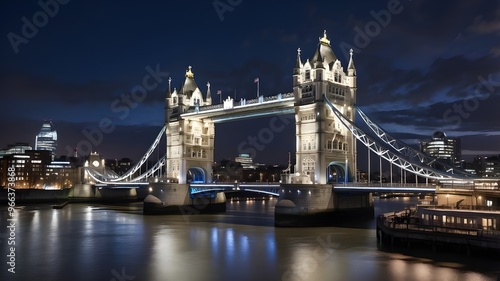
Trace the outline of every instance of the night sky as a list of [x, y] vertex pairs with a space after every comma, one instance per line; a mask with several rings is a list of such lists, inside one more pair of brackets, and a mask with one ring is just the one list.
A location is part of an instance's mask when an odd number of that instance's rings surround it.
[[[428, 139], [434, 131], [441, 130], [452, 136], [461, 137], [464, 158], [469, 159], [476, 155], [500, 154], [500, 1], [285, 1], [244, 1], [240, 0], [202, 1], [40, 1], [49, 4], [49, 16], [36, 1], [19, 1], [7, 0], [0, 3], [1, 39], [0, 90], [0, 148], [15, 142], [27, 142], [32, 145], [44, 119], [52, 119], [59, 136], [58, 155], [69, 155], [71, 148], [88, 139], [82, 131], [99, 129], [100, 120], [111, 120], [114, 129], [103, 133], [102, 141], [92, 147], [106, 158], [140, 157], [148, 148], [164, 123], [164, 101], [168, 75], [172, 77], [172, 87], [179, 87], [190, 64], [200, 90], [206, 94], [206, 82], [210, 81], [214, 103], [218, 103], [217, 89], [227, 96], [251, 98], [256, 96], [255, 78], [260, 77], [260, 93], [265, 96], [292, 91], [292, 74], [297, 48], [301, 48], [303, 62], [312, 55], [325, 28], [335, 53], [346, 68], [348, 60], [348, 49], [353, 47], [358, 79], [358, 104], [374, 121], [404, 141], [415, 145], [419, 139]], [[215, 160], [237, 156], [237, 145], [269, 124], [269, 117], [216, 125]], [[273, 141], [257, 154], [255, 161], [266, 163], [286, 163], [289, 151], [295, 151], [295, 127], [293, 123], [275, 135]], [[126, 112], [113, 110], [113, 106], [123, 105], [122, 96], [143, 83], [143, 78], [151, 72], [158, 72], [152, 88]], [[28, 27], [37, 22], [36, 30]]]

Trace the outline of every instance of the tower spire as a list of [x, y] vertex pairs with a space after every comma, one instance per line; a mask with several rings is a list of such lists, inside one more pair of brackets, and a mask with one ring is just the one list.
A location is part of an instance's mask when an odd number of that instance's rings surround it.
[[210, 86], [210, 82], [207, 82], [207, 88], [206, 101], [207, 105], [212, 105], [211, 93]]
[[324, 58], [321, 53], [321, 45], [318, 45], [316, 60], [312, 62], [314, 63], [314, 68], [325, 68], [324, 65]]
[[330, 46], [330, 40], [327, 39], [327, 35], [326, 30], [324, 30], [324, 34], [322, 38], [319, 39], [319, 40], [321, 44]]
[[168, 87], [166, 95], [166, 98], [170, 98], [171, 96], [171, 82], [172, 80], [170, 76], [168, 79]]
[[348, 66], [348, 75], [351, 76], [356, 76], [356, 71], [355, 66], [353, 60], [353, 49], [351, 48], [349, 52], [350, 54], [350, 58]]
[[300, 74], [300, 70], [302, 67], [301, 59], [300, 56], [301, 50], [299, 47], [297, 50], [297, 57], [296, 62], [293, 73], [294, 75], [298, 75]]
[[192, 66], [188, 66], [188, 70], [186, 72], [186, 78], [194, 78], [194, 73], [192, 71]]

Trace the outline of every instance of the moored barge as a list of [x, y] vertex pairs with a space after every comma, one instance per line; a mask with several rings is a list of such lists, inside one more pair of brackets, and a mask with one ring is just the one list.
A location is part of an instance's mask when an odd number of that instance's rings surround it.
[[377, 239], [379, 246], [388, 245], [392, 247], [397, 243], [411, 247], [411, 243], [418, 242], [423, 242], [431, 245], [435, 252], [437, 245], [448, 245], [467, 250], [466, 251], [469, 255], [472, 248], [477, 249], [500, 251], [500, 211], [452, 209], [446, 209], [430, 207], [418, 207], [420, 208], [409, 209], [395, 213], [388, 213], [381, 215], [377, 218]]

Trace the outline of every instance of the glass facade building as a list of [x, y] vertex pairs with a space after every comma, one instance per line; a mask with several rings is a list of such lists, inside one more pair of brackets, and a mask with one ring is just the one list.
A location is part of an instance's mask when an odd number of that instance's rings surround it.
[[46, 150], [50, 151], [51, 155], [51, 159], [54, 160], [55, 158], [57, 146], [57, 131], [55, 130], [53, 125], [51, 121], [44, 121], [44, 122], [40, 131], [36, 136], [35, 141], [35, 150]]
[[420, 150], [425, 153], [437, 159], [442, 163], [456, 168], [461, 168], [461, 144], [459, 138], [453, 138], [447, 137], [445, 133], [440, 131], [436, 131], [433, 135], [431, 140], [420, 141]]

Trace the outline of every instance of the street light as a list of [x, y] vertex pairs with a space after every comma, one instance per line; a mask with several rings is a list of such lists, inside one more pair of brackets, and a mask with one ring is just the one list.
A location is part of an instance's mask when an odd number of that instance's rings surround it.
[[449, 201], [448, 202], [449, 194], [446, 194], [447, 204], [448, 207]]

